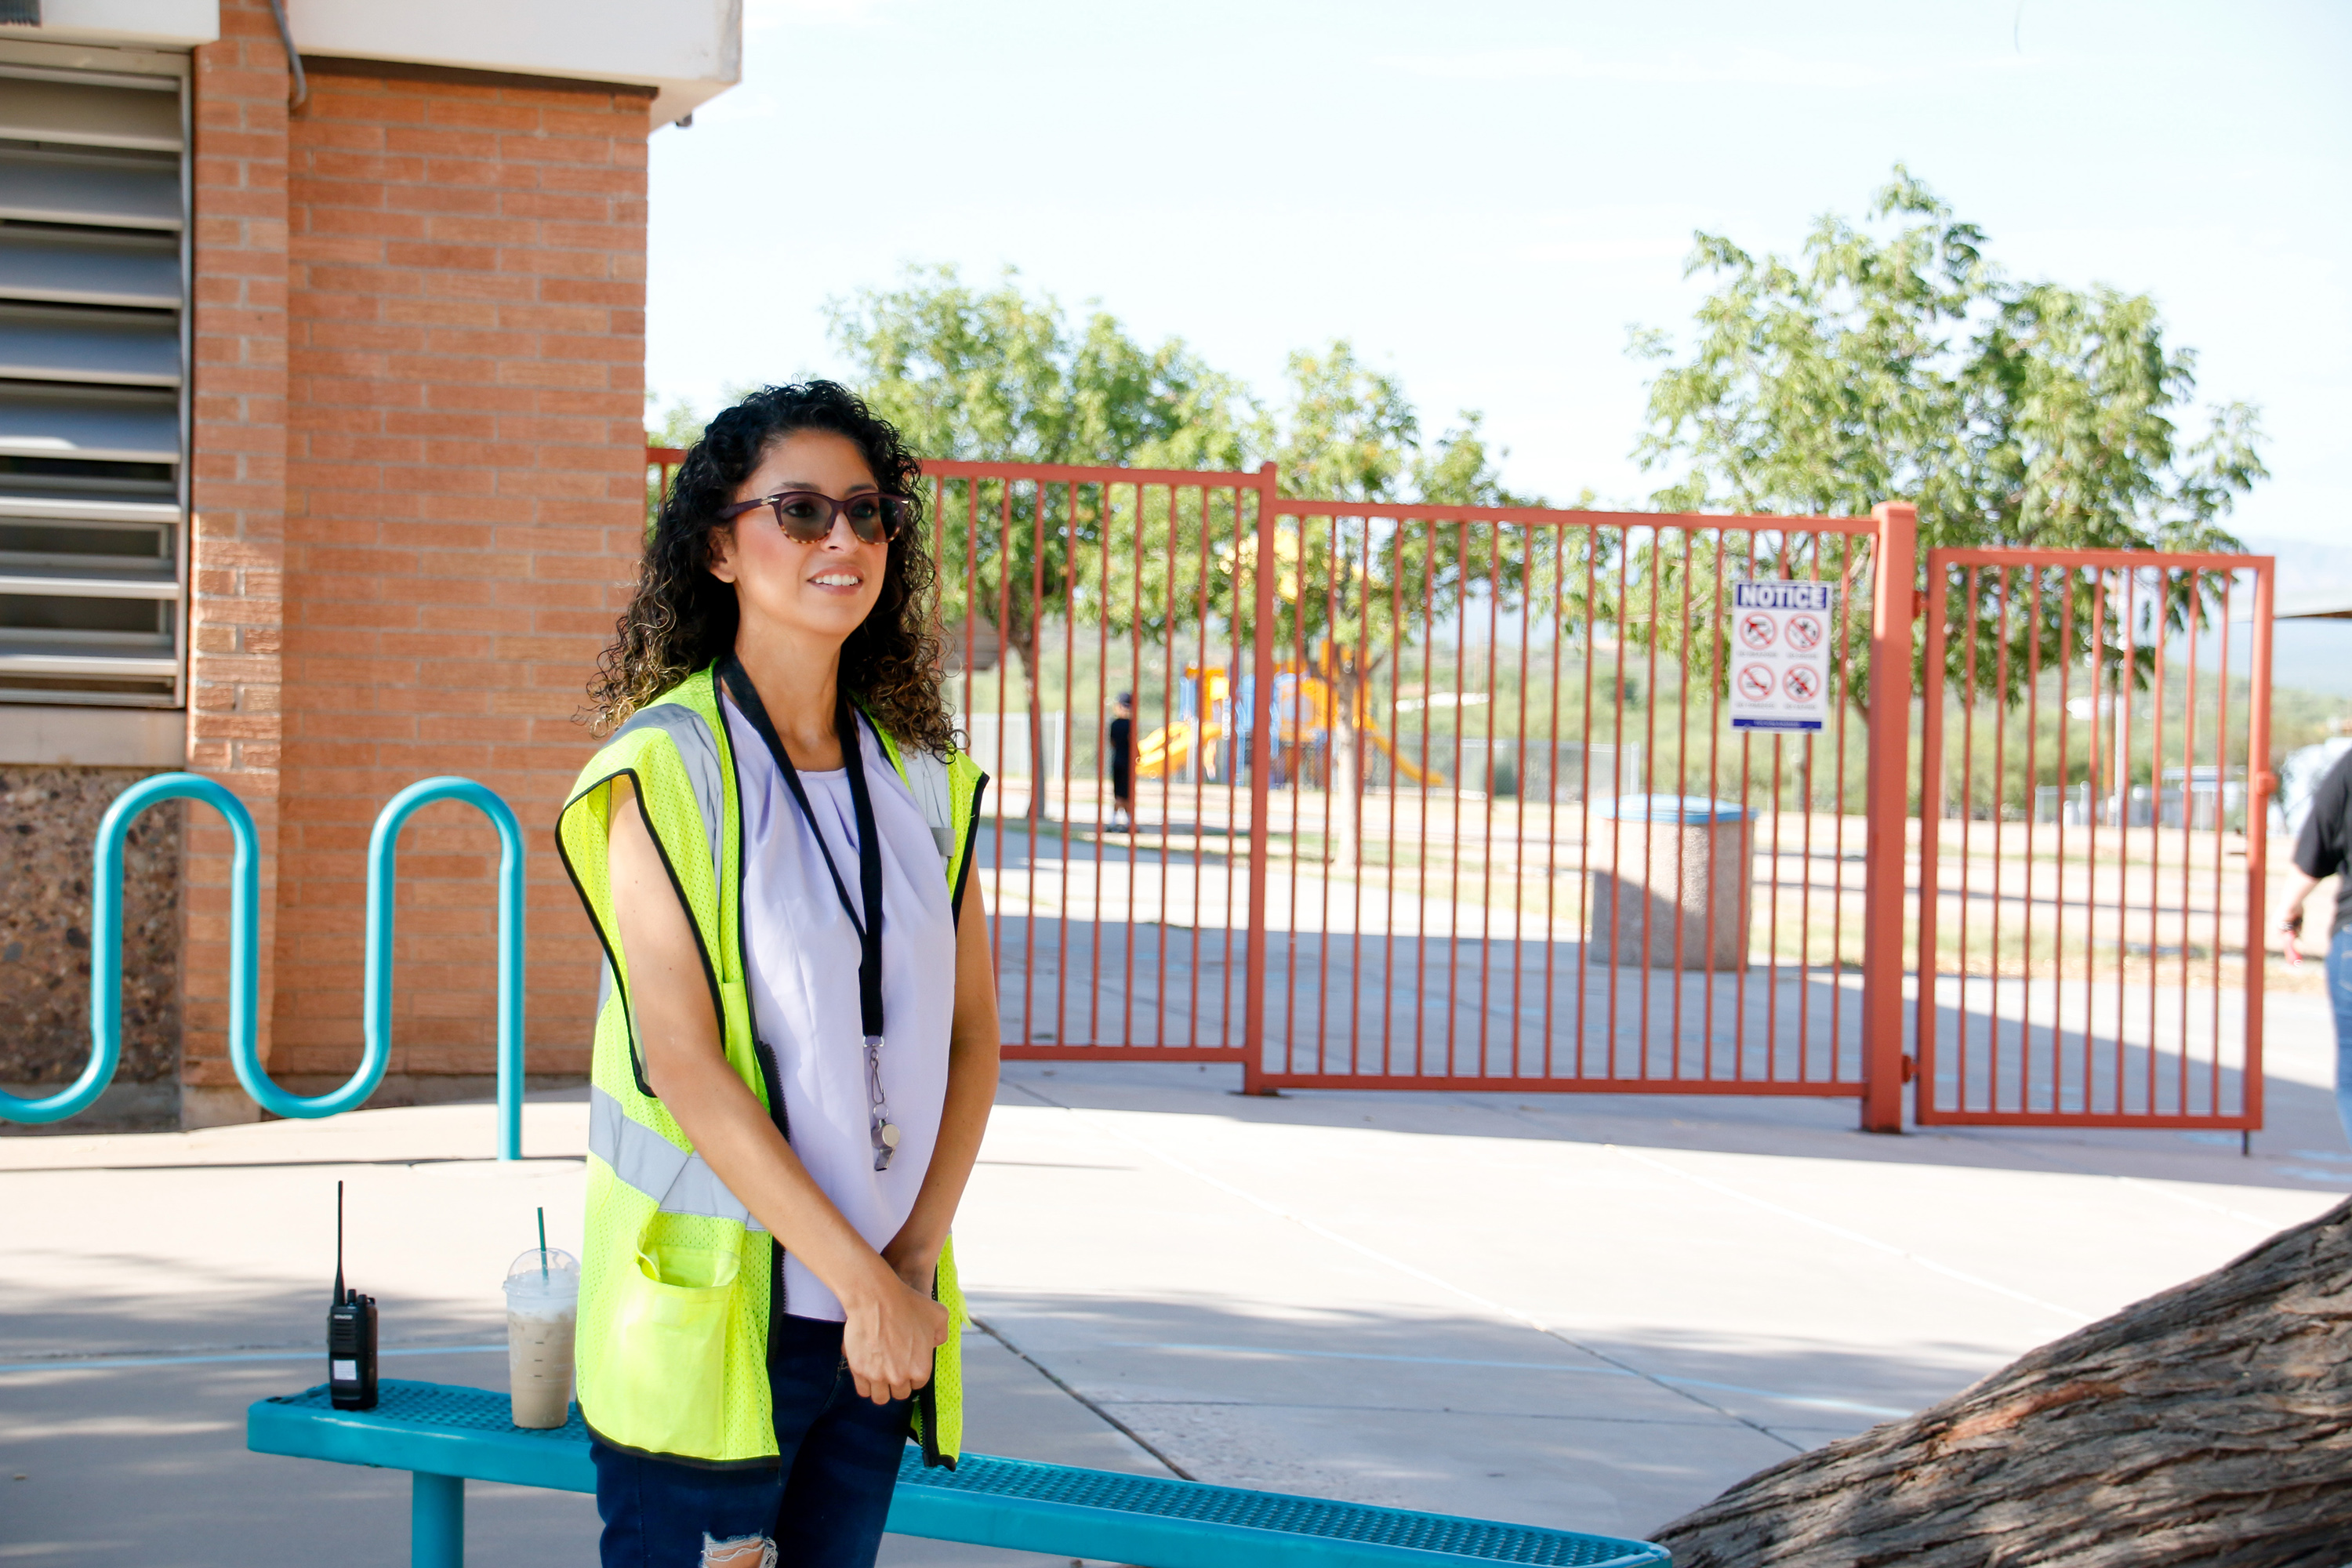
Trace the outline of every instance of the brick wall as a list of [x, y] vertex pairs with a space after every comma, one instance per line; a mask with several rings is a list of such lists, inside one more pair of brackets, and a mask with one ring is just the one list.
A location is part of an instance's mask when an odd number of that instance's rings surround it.
[[[261, 994], [272, 988], [281, 724], [286, 424], [288, 73], [267, 0], [221, 0], [221, 40], [194, 51], [194, 239], [191, 469], [190, 768], [226, 783], [253, 812], [260, 840]], [[185, 1110], [191, 1122], [248, 1119], [253, 1113], [229, 1068], [226, 1041], [231, 837], [212, 811], [191, 805], [185, 837], [183, 1058]], [[266, 1007], [256, 1024], [265, 1062], [269, 1059], [271, 1021]]]
[[[240, 554], [236, 599], [199, 597], [194, 631], [205, 652], [195, 744], [209, 765], [250, 764], [236, 787], [278, 800], [270, 1070], [288, 1089], [312, 1093], [345, 1078], [361, 1055], [364, 855], [372, 822], [388, 797], [422, 776], [463, 773], [504, 795], [523, 825], [530, 871], [529, 1066], [533, 1072], [585, 1072], [595, 951], [551, 845], [552, 813], [594, 742], [571, 720], [633, 575], [641, 539], [646, 97], [592, 87], [316, 62], [308, 102], [285, 131], [283, 531], [267, 567]], [[390, 1099], [435, 1098], [434, 1081], [472, 1092], [493, 1068], [496, 837], [471, 808], [444, 804], [416, 815], [404, 836]], [[250, 656], [265, 636], [235, 619], [268, 586], [279, 602], [277, 683], [222, 689], [226, 658]], [[199, 530], [199, 572], [230, 570], [226, 557]], [[226, 379], [200, 338], [198, 390]], [[234, 47], [263, 54], [242, 20]], [[275, 780], [261, 784], [265, 727]], [[207, 175], [199, 132], [199, 221]], [[259, 542], [258, 511], [237, 542]]]

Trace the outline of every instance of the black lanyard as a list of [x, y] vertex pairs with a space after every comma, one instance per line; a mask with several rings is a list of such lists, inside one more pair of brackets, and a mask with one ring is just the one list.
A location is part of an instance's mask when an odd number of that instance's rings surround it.
[[879, 1054], [884, 1045], [882, 858], [878, 834], [863, 767], [861, 737], [850, 705], [845, 697], [837, 705], [835, 721], [852, 799], [864, 919], [851, 899], [803, 784], [747, 672], [731, 653], [719, 663], [718, 677], [765, 744], [788, 789], [809, 825], [841, 904], [860, 940], [859, 994], [869, 1100], [870, 1121], [877, 1170], [886, 1168], [898, 1139], [898, 1130], [890, 1122], [879, 1077]]

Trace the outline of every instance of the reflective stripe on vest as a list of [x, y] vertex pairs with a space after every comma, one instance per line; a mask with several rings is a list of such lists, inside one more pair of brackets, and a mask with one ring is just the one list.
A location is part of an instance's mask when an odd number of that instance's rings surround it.
[[591, 1087], [589, 1152], [610, 1166], [617, 1179], [655, 1203], [657, 1212], [730, 1220], [756, 1232], [766, 1228], [720, 1180], [698, 1153], [678, 1148], [653, 1129], [629, 1118], [616, 1098], [598, 1088]]

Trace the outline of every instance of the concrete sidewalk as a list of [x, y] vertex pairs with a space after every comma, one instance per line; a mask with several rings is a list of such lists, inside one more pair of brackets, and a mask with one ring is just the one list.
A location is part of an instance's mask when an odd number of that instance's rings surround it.
[[[2311, 997], [2272, 1002], [2271, 1125], [2243, 1160], [2231, 1134], [1979, 1131], [1861, 1136], [1850, 1101], [1344, 1093], [1242, 1099], [1221, 1068], [1014, 1064], [958, 1234], [973, 1306], [971, 1446], [986, 1451], [1638, 1535], [1788, 1454], [1934, 1401], [2055, 1334], [2226, 1260], [2352, 1189], [2352, 1161], [2331, 1111], [2326, 1025]], [[352, 1280], [381, 1299], [387, 1374], [503, 1386], [499, 1279], [545, 1205], [551, 1239], [577, 1247], [586, 1109], [576, 1095], [530, 1105], [524, 1163], [495, 1163], [489, 1108], [451, 1105], [184, 1133], [0, 1138], [0, 1555], [26, 1563], [397, 1563], [406, 1561], [405, 1476], [246, 1454], [242, 1409], [253, 1398], [316, 1383], [337, 1178], [349, 1183]], [[596, 1523], [589, 1499], [475, 1486], [469, 1536], [479, 1561], [513, 1568], [592, 1561]], [[892, 1538], [886, 1563], [1019, 1563], [1013, 1554]]]

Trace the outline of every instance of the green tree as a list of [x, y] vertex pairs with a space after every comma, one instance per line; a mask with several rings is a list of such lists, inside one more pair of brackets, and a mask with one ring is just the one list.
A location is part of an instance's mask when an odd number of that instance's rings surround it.
[[[1465, 413], [1431, 443], [1398, 377], [1363, 363], [1345, 340], [1290, 356], [1284, 403], [1271, 413], [1178, 339], [1150, 348], [1099, 309], [1075, 326], [1051, 295], [1031, 295], [1010, 269], [992, 289], [971, 287], [950, 267], [929, 267], [828, 306], [832, 335], [862, 393], [928, 458], [1233, 471], [1272, 458], [1285, 496], [1469, 506], [1541, 505], [1506, 489], [1478, 413]], [[940, 530], [943, 614], [985, 621], [1023, 663], [1034, 776], [1042, 777], [1045, 737], [1039, 639], [1047, 611], [1059, 611], [1147, 642], [1223, 615], [1236, 641], [1253, 639], [1255, 519], [1234, 515], [1229, 495], [1181, 506], [1171, 493], [1118, 486], [963, 484], [943, 486]], [[1355, 859], [1362, 761], [1356, 710], [1387, 652], [1428, 614], [1443, 616], [1482, 584], [1515, 594], [1523, 564], [1490, 531], [1370, 518], [1316, 518], [1276, 531], [1278, 643], [1324, 669], [1335, 688], [1334, 835], [1343, 862]], [[1031, 812], [1045, 815], [1043, 788], [1032, 790]]]
[[[2167, 346], [2159, 313], [2147, 297], [2011, 279], [1987, 258], [1986, 237], [1898, 164], [1861, 226], [1832, 214], [1820, 218], [1797, 258], [1751, 255], [1723, 236], [1700, 234], [1685, 271], [1717, 279], [1682, 358], [1662, 332], [1636, 331], [1633, 353], [1659, 363], [1635, 456], [1644, 468], [1681, 470], [1654, 499], [1663, 510], [1860, 515], [1881, 501], [1908, 498], [1919, 506], [1920, 544], [2215, 550], [2241, 548], [2221, 524], [2237, 499], [2264, 477], [2256, 411], [2238, 403], [2206, 411], [2201, 433], [2184, 437], [2179, 422], [2194, 416], [2195, 353]], [[2087, 584], [2073, 606], [2074, 646], [2061, 646], [2065, 595], [2045, 595], [2039, 622], [2011, 618], [2008, 667], [2021, 682], [2035, 641], [2042, 662], [2081, 656], [2094, 635]], [[1853, 562], [1812, 558], [1810, 540], [1796, 534], [1759, 539], [1755, 573], [1840, 575]], [[1678, 606], [1716, 575], [1711, 554], [1680, 575], [1680, 548], [1656, 545], [1633, 563], [1635, 578], [1656, 576]], [[1699, 677], [1720, 680], [1724, 648], [1714, 633], [1675, 650]], [[2160, 613], [2178, 629], [2196, 612], [2197, 584], [2189, 582]], [[1862, 700], [1864, 617], [1852, 615], [1851, 698]], [[1998, 621], [1974, 614], [1981, 668], [1996, 665]], [[1692, 625], [1717, 629], [1716, 605], [1693, 601]], [[1662, 619], [1654, 636], [1675, 638], [1678, 618]], [[1966, 654], [1966, 638], [1954, 638], [1954, 668]], [[2099, 646], [2115, 646], [2112, 615]]]
[[[648, 388], [644, 396], [646, 406], [646, 446], [682, 450], [698, 439], [707, 421], [688, 399], [682, 396], [672, 399], [667, 407], [656, 414], [657, 393]], [[646, 526], [649, 532], [654, 526], [663, 497], [660, 472], [649, 464], [646, 475]]]
[[[1360, 858], [1361, 794], [1367, 760], [1360, 720], [1375, 679], [1395, 649], [1411, 644], [1424, 617], [1441, 621], [1482, 585], [1506, 604], [1524, 587], [1525, 553], [1506, 550], [1501, 529], [1373, 517], [1300, 518], [1294, 530], [1278, 536], [1277, 646], [1295, 648], [1299, 663], [1312, 664], [1333, 689], [1328, 836], [1332, 858], [1349, 867]], [[1423, 444], [1420, 416], [1397, 377], [1365, 365], [1345, 340], [1289, 357], [1287, 398], [1278, 415], [1260, 420], [1257, 438], [1277, 461], [1280, 490], [1290, 497], [1464, 507], [1542, 506], [1542, 500], [1507, 489], [1478, 413], [1467, 410], [1433, 443]]]
[[656, 412], [657, 394], [649, 388], [645, 394], [647, 414], [646, 437], [647, 446], [684, 449], [698, 439], [708, 421], [689, 399], [680, 396], [673, 398], [667, 407]]
[[[1031, 297], [1010, 268], [993, 289], [969, 286], [951, 266], [910, 268], [896, 286], [828, 302], [829, 330], [860, 391], [923, 458], [1024, 463], [1233, 470], [1246, 460], [1251, 409], [1241, 384], [1213, 370], [1179, 339], [1148, 348], [1100, 309], [1074, 327], [1051, 294]], [[1207, 584], [1183, 583], [1181, 563], [1197, 559], [1198, 530], [1234, 527], [1230, 512], [1186, 518], [1171, 496], [1102, 486], [990, 485], [943, 500], [938, 522], [943, 562], [967, 567], [942, 572], [941, 612], [951, 621], [976, 615], [1022, 659], [1031, 734], [1033, 817], [1045, 815], [1045, 735], [1039, 639], [1044, 612], [1051, 605], [1101, 620], [1118, 634], [1151, 637], [1199, 613]], [[1104, 595], [1106, 551], [1136, 563], [1130, 593]]]

